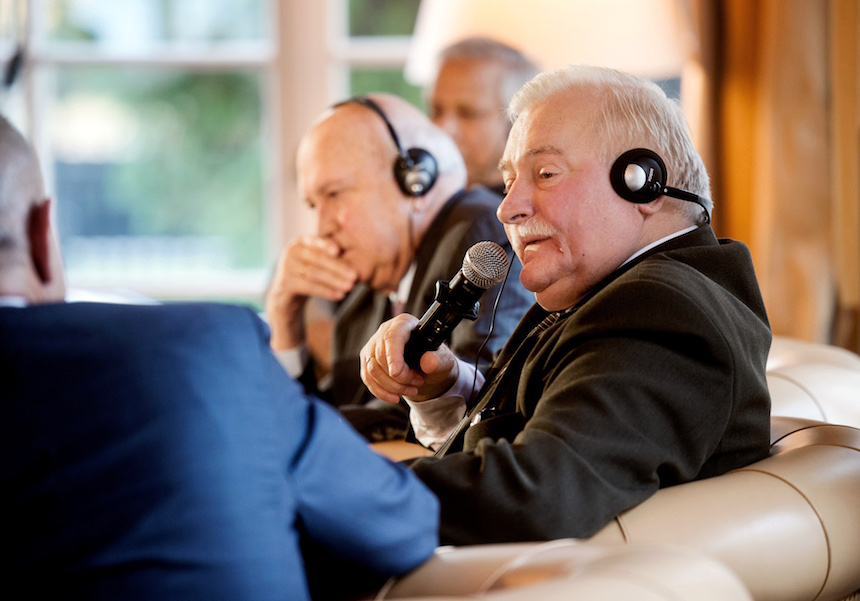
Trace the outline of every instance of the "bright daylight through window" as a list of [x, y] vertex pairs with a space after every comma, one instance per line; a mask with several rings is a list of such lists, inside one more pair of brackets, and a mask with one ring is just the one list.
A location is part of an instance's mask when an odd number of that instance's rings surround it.
[[230, 296], [257, 297], [266, 280], [268, 233], [265, 226], [267, 150], [263, 129], [269, 118], [265, 111], [266, 68], [274, 56], [267, 0], [122, 0], [44, 0], [27, 3], [30, 33], [28, 56], [30, 101], [27, 118], [42, 158], [51, 194], [57, 198], [58, 225], [71, 288], [98, 289], [163, 298]]

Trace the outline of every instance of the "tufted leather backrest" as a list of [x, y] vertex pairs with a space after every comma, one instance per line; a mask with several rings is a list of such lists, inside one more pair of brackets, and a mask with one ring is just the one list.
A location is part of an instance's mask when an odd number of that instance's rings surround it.
[[677, 544], [703, 550], [722, 562], [739, 575], [757, 601], [823, 601], [840, 599], [860, 589], [860, 430], [848, 426], [827, 424], [800, 419], [774, 417], [772, 456], [749, 466], [718, 477], [663, 489], [642, 504], [622, 514], [590, 540], [596, 543], [623, 542], [630, 544]]

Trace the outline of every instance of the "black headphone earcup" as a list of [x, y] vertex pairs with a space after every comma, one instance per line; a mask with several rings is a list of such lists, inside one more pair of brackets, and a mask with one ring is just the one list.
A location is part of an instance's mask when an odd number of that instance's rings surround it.
[[394, 166], [394, 173], [395, 179], [402, 192], [409, 197], [419, 197], [425, 195], [436, 182], [438, 175], [438, 168], [435, 158], [426, 150], [419, 148], [411, 148], [396, 159]]
[[610, 171], [610, 183], [617, 194], [626, 200], [636, 203], [645, 203], [653, 201], [662, 194], [666, 183], [666, 168], [661, 158], [655, 152], [645, 149], [635, 149], [623, 153], [613, 164]]
[[412, 148], [404, 150], [395, 129], [380, 106], [369, 97], [365, 96], [355, 96], [334, 105], [335, 108], [348, 103], [355, 103], [363, 105], [377, 114], [383, 121], [399, 153], [393, 165], [393, 172], [395, 180], [403, 194], [413, 199], [425, 195], [435, 183], [438, 177], [438, 166], [434, 157], [427, 151], [421, 148]]

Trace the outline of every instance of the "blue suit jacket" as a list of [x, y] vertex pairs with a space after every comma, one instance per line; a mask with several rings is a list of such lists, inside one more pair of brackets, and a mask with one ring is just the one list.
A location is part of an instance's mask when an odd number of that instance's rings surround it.
[[409, 471], [371, 452], [364, 441], [327, 404], [307, 398], [270, 354], [265, 326], [250, 309], [217, 305], [128, 306], [79, 303], [0, 309], [0, 394], [4, 416], [0, 426], [0, 542], [5, 546], [0, 569], [9, 589], [26, 590], [30, 597], [101, 599], [255, 600], [308, 598], [301, 546], [306, 541], [327, 552], [330, 573], [356, 566], [381, 577], [409, 570], [428, 556], [437, 543], [438, 502]]

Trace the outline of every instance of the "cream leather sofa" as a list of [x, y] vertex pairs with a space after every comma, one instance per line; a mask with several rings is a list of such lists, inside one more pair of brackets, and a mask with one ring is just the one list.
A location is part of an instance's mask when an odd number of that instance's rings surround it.
[[392, 582], [380, 592], [376, 599], [408, 599], [412, 601], [480, 599], [484, 601], [561, 601], [574, 600], [597, 601], [633, 600], [640, 601], [751, 601], [752, 597], [739, 577], [718, 561], [699, 551], [670, 545], [653, 545], [583, 544], [571, 538], [543, 543], [508, 544], [453, 548], [444, 546], [425, 564], [410, 575]]
[[518, 601], [569, 599], [596, 601], [625, 598], [664, 600], [836, 601], [844, 599], [860, 600], [860, 428], [860, 357], [841, 349], [776, 337], [768, 363], [768, 380], [773, 402], [771, 455], [766, 459], [723, 476], [664, 489], [640, 505], [620, 515], [591, 539], [439, 549], [432, 559], [408, 575], [391, 581], [378, 593], [376, 599], [476, 599]]

